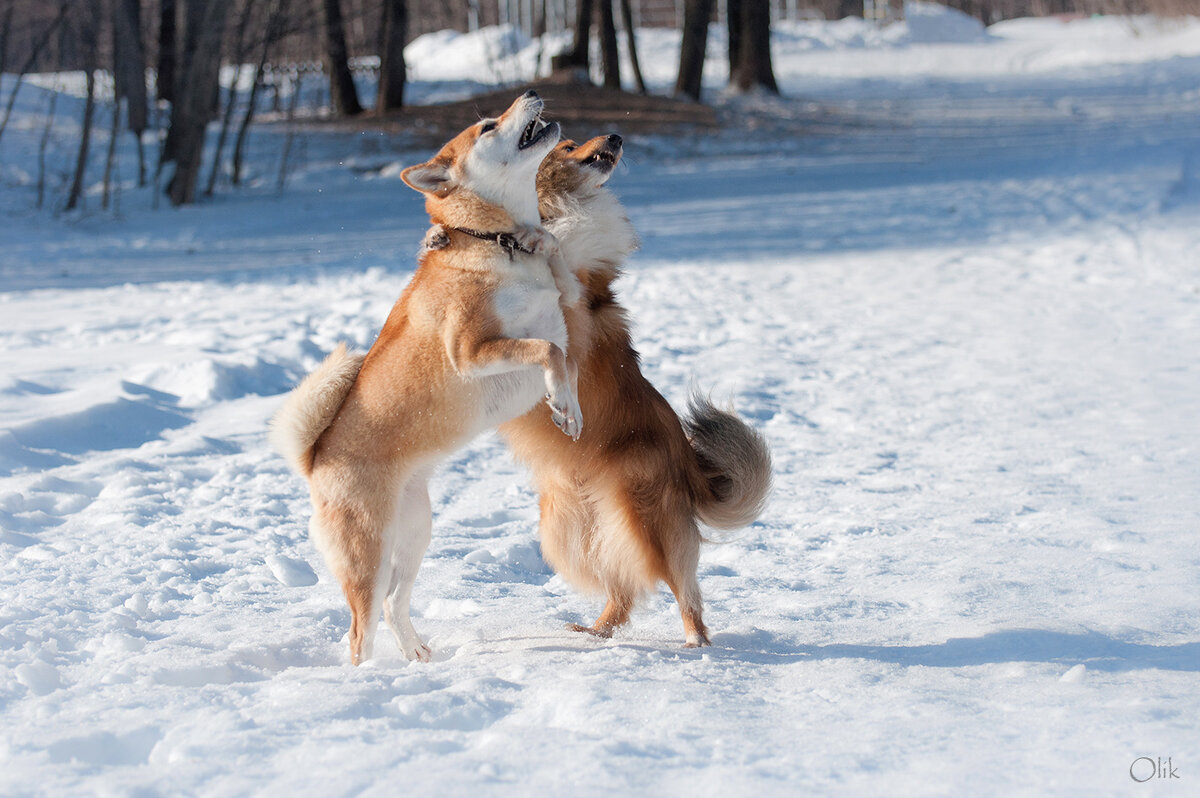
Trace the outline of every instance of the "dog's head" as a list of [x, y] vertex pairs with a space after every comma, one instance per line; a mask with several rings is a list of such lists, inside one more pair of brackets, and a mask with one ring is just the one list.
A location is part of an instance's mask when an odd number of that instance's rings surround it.
[[540, 213], [544, 220], [558, 216], [565, 202], [585, 200], [605, 184], [621, 159], [623, 148], [621, 136], [614, 134], [595, 137], [581, 144], [568, 140], [561, 141], [543, 161], [537, 174], [537, 187]]
[[504, 210], [517, 221], [536, 224], [537, 220], [536, 208], [535, 177], [539, 165], [561, 136], [558, 123], [545, 123], [540, 116], [545, 104], [533, 90], [519, 97], [500, 117], [480, 120], [453, 138], [430, 161], [404, 169], [400, 176], [411, 187], [425, 194], [430, 212], [456, 193], [464, 191]]
[[609, 279], [615, 276], [615, 267], [638, 246], [636, 234], [617, 197], [604, 187], [622, 156], [621, 136], [611, 134], [596, 137], [581, 144], [570, 141], [561, 142], [540, 165], [537, 178], [539, 213], [546, 228], [558, 238], [563, 259], [573, 270], [601, 271]]

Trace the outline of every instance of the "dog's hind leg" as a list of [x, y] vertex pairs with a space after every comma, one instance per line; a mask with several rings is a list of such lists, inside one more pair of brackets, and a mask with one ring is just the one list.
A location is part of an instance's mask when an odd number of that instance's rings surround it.
[[385, 619], [399, 646], [408, 659], [428, 662], [431, 658], [430, 650], [419, 637], [410, 619], [410, 602], [412, 589], [423, 557], [431, 539], [432, 515], [425, 474], [417, 474], [410, 478], [401, 492], [388, 534], [389, 549], [387, 566], [389, 570], [384, 605]]
[[357, 665], [371, 658], [377, 621], [380, 607], [379, 596], [380, 592], [376, 587], [374, 578], [344, 580], [342, 586], [352, 614], [349, 636], [352, 664]]
[[381, 538], [367, 514], [333, 502], [314, 502], [314, 513], [310, 522], [310, 536], [325, 558], [331, 570], [340, 583], [351, 612], [349, 643], [352, 664], [357, 665], [370, 658], [382, 596], [377, 584], [381, 566]]
[[699, 559], [700, 535], [693, 525], [676, 536], [677, 543], [666, 557], [667, 572], [665, 580], [675, 596], [680, 609], [685, 632], [686, 648], [711, 645], [703, 619], [703, 602], [696, 574]]
[[637, 500], [622, 485], [600, 483], [594, 492], [595, 514], [588, 558], [595, 570], [596, 579], [605, 591], [607, 602], [600, 616], [591, 627], [571, 627], [602, 637], [611, 637], [614, 631], [627, 623], [633, 608], [642, 594], [654, 587], [666, 571], [661, 550], [655, 543], [655, 538]]
[[591, 627], [574, 624], [568, 627], [574, 631], [586, 632], [599, 637], [607, 638], [611, 637], [614, 631], [628, 622], [635, 600], [633, 596], [620, 591], [614, 591], [609, 593], [608, 599], [604, 609], [598, 619]]

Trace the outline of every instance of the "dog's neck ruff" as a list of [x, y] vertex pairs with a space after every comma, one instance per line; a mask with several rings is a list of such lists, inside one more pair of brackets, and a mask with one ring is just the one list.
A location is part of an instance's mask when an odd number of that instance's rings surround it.
[[449, 229], [481, 240], [494, 242], [502, 248], [509, 256], [511, 260], [517, 251], [527, 254], [535, 254], [534, 250], [523, 245], [512, 232], [487, 232], [461, 227], [450, 227]]

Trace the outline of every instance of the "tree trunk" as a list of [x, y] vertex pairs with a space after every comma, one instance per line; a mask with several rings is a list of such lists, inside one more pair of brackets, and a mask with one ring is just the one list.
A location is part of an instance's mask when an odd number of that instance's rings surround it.
[[593, 0], [577, 0], [577, 12], [573, 44], [571, 49], [552, 58], [552, 70], [569, 69], [581, 69], [587, 72], [590, 62], [590, 32], [593, 14]]
[[3, 74], [7, 65], [8, 47], [9, 37], [12, 27], [12, 22], [15, 9], [15, 0], [6, 0], [3, 17], [0, 21], [0, 74]]
[[229, 89], [218, 135], [211, 162], [209, 175], [203, 196], [210, 197], [214, 194], [216, 182], [219, 175], [222, 155], [235, 112], [238, 89], [243, 69], [240, 63], [235, 69], [233, 83]]
[[291, 152], [295, 135], [295, 126], [294, 121], [299, 98], [301, 93], [302, 74], [297, 74], [296, 80], [287, 110], [286, 121], [287, 132], [285, 138], [281, 155], [280, 168], [277, 180], [277, 191], [282, 195], [291, 164]]
[[116, 144], [120, 130], [120, 117], [121, 101], [119, 97], [114, 97], [110, 133], [105, 160], [105, 166], [103, 178], [103, 188], [101, 205], [102, 209], [107, 211], [110, 207], [111, 199], [113, 195], [113, 180], [116, 169]]
[[[256, 107], [257, 97], [263, 85], [266, 65], [271, 48], [278, 40], [283, 32], [287, 2], [283, 0], [272, 0], [270, 7], [264, 36], [246, 109], [236, 137], [232, 163], [232, 182], [235, 186], [240, 185], [245, 144]], [[276, 101], [278, 101], [278, 88], [276, 88]]]
[[146, 56], [141, 34], [141, 13], [139, 0], [115, 0], [113, 8], [113, 71], [115, 96], [118, 106], [122, 99], [126, 102], [128, 127], [137, 140], [138, 148], [139, 186], [146, 184], [145, 168], [141, 139], [148, 122], [148, 99], [145, 80]]
[[233, 82], [228, 92], [224, 111], [222, 115], [220, 128], [212, 159], [209, 176], [204, 192], [204, 196], [212, 196], [219, 173], [224, 148], [232, 122], [238, 94], [238, 86], [243, 70], [246, 53], [246, 37], [255, 8], [258, 0], [244, 0], [244, 4], [238, 21], [233, 52], [233, 61], [235, 66]]
[[379, 114], [402, 108], [406, 76], [406, 64], [404, 58], [404, 47], [406, 42], [408, 22], [406, 0], [384, 0], [379, 78], [375, 112]]
[[354, 116], [362, 113], [363, 109], [359, 101], [349, 64], [349, 59], [340, 0], [321, 0], [324, 14], [326, 41], [326, 58], [329, 75], [331, 100], [337, 114], [344, 116]]
[[232, 161], [232, 173], [231, 180], [234, 186], [240, 185], [246, 140], [255, 110], [255, 104], [264, 79], [265, 63], [265, 55], [257, 67], [247, 104], [246, 111], [240, 124], [235, 143]]
[[729, 72], [731, 79], [736, 73], [739, 67], [742, 35], [742, 0], [726, 0], [726, 12]]
[[98, 57], [96, 37], [98, 25], [95, 8], [89, 8], [84, 13], [80, 22], [80, 36], [83, 47], [84, 68], [86, 73], [86, 96], [79, 148], [74, 175], [65, 208], [66, 211], [73, 211], [78, 207], [83, 194], [95, 108], [95, 75]]
[[161, 0], [159, 19], [156, 90], [157, 99], [161, 101], [173, 102], [175, 97], [177, 43], [177, 0]]
[[[40, 210], [44, 205], [46, 181], [46, 154], [55, 119], [57, 100], [62, 91], [57, 78], [51, 94], [41, 137], [39, 142], [37, 162], [38, 166], [37, 194], [36, 207]], [[59, 47], [58, 68], [56, 72], [61, 73], [63, 65], [63, 48]]]
[[709, 21], [712, 14], [713, 0], [685, 0], [680, 61], [680, 67], [674, 92], [678, 95], [684, 95], [696, 101], [700, 99], [703, 69], [707, 43]]
[[838, 7], [836, 13], [836, 18], [839, 19], [850, 17], [864, 18], [865, 14], [864, 5], [864, 0], [839, 0]]
[[25, 61], [17, 70], [15, 82], [6, 104], [3, 117], [0, 121], [0, 137], [2, 137], [11, 117], [17, 96], [23, 82], [24, 77], [36, 63], [46, 45], [55, 31], [63, 26], [68, 12], [76, 0], [61, 0], [58, 11], [55, 17], [34, 42]]
[[737, 0], [740, 7], [741, 31], [737, 66], [731, 75], [731, 86], [737, 90], [745, 92], [761, 88], [777, 94], [778, 88], [773, 72], [770, 51], [770, 0]]
[[613, 6], [613, 0], [599, 0], [599, 9], [600, 23], [599, 27], [601, 46], [601, 60], [604, 79], [603, 84], [605, 88], [620, 89], [621, 85], [618, 43]]
[[627, 41], [633, 74], [638, 92], [645, 95], [647, 91], [640, 67], [636, 43], [636, 39], [631, 4], [631, 0], [620, 0], [623, 23], [627, 36]]
[[195, 201], [196, 186], [203, 155], [205, 131], [213, 112], [214, 97], [219, 88], [218, 83], [223, 29], [226, 20], [227, 0], [183, 0], [185, 11], [184, 47], [180, 64], [183, 68], [179, 74], [167, 137], [163, 150], [161, 168], [166, 163], [175, 163], [175, 170], [167, 187], [167, 193], [173, 205], [189, 204]]

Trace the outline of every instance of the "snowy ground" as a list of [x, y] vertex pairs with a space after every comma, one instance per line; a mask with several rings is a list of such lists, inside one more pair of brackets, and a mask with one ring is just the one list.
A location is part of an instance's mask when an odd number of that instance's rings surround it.
[[[383, 166], [424, 157], [370, 137], [306, 136], [297, 172], [281, 197], [265, 186], [184, 210], [151, 209], [148, 194], [127, 188], [121, 215], [34, 212], [28, 175], [45, 94], [32, 91], [0, 146], [0, 794], [609, 794], [1186, 795], [1200, 778], [1198, 554], [1200, 483], [1200, 26], [1107, 21], [1015, 21], [987, 32], [931, 12], [907, 29], [869, 36], [842, 23], [785, 29], [777, 65], [788, 99], [739, 104], [761, 127], [705, 140], [632, 139], [614, 184], [645, 240], [620, 285], [650, 377], [679, 406], [692, 382], [732, 401], [772, 442], [778, 486], [761, 522], [704, 554], [700, 568], [714, 647], [686, 651], [673, 601], [661, 593], [611, 642], [579, 637], [562, 626], [597, 614], [599, 601], [575, 593], [541, 562], [529, 478], [491, 435], [451, 459], [434, 481], [435, 537], [416, 586], [414, 620], [435, 651], [432, 665], [408, 664], [382, 632], [376, 659], [355, 670], [346, 663], [347, 608], [305, 535], [306, 491], [265, 446], [264, 425], [285, 390], [340, 339], [367, 346], [409, 275], [424, 223], [419, 198]], [[1133, 783], [1129, 769], [1139, 757], [1170, 759], [1180, 778]], [[265, 130], [256, 139], [261, 173], [279, 143]], [[647, 72], [667, 74], [673, 54], [655, 48]]]

